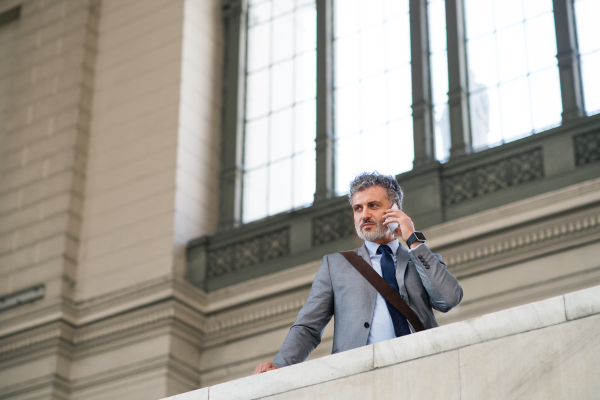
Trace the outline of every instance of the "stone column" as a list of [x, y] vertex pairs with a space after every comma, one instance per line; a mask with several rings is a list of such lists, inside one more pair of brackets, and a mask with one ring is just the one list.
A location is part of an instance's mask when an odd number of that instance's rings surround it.
[[435, 159], [433, 111], [431, 85], [427, 8], [427, 0], [410, 0], [411, 61], [412, 83], [414, 147], [414, 157], [413, 166], [417, 167], [429, 163]]
[[449, 89], [449, 100], [451, 139], [450, 158], [452, 159], [458, 156], [470, 153], [472, 149], [469, 118], [467, 72], [465, 37], [464, 9], [462, 0], [446, 0], [446, 14], [448, 57]]
[[317, 14], [317, 62], [316, 119], [317, 123], [316, 130], [316, 191], [314, 197], [315, 203], [331, 198], [335, 196], [334, 139], [333, 108], [333, 7], [332, 0], [316, 0]]
[[223, 6], [223, 12], [225, 31], [225, 67], [223, 83], [223, 91], [224, 95], [222, 139], [221, 168], [219, 214], [219, 228], [222, 229], [241, 225], [243, 162], [243, 138], [245, 107], [246, 49], [246, 23], [245, 0], [227, 0]]
[[573, 4], [573, 0], [553, 0], [554, 15], [556, 36], [558, 65], [559, 69], [563, 111], [562, 116], [563, 123], [586, 115], [585, 114], [584, 102], [582, 89], [579, 54], [578, 53]]

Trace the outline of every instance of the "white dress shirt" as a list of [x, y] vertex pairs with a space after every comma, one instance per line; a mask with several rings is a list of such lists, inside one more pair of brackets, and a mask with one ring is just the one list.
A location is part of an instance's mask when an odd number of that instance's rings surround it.
[[[391, 316], [384, 298], [377, 291], [377, 296], [367, 344], [371, 344], [391, 339], [396, 337]], [[381, 255], [376, 253], [380, 245], [374, 242], [364, 241], [370, 256], [371, 263], [374, 270], [382, 277], [381, 265], [380, 263]], [[400, 245], [397, 239], [386, 244], [391, 248], [394, 266], [397, 262], [396, 254]]]

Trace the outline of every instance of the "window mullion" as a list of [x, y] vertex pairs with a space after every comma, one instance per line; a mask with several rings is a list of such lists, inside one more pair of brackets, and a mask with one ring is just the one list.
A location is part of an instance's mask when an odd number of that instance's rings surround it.
[[584, 116], [585, 112], [581, 78], [580, 62], [578, 54], [573, 3], [573, 0], [553, 0], [554, 15], [557, 49], [557, 55], [560, 79], [560, 85], [563, 109], [562, 116], [563, 123], [570, 120]]
[[316, 117], [316, 190], [314, 197], [315, 203], [335, 196], [334, 149], [334, 135], [333, 120], [334, 116], [333, 103], [333, 0], [316, 0], [317, 20], [317, 47], [316, 58], [317, 62]]
[[427, 0], [410, 0], [410, 7], [411, 56], [413, 125], [414, 143], [414, 158], [413, 165], [417, 167], [435, 160], [435, 148], [433, 122], [433, 110], [431, 84], [431, 75], [429, 53], [429, 37], [427, 15]]
[[246, 24], [247, 19], [246, 4], [245, 0], [229, 0], [223, 6], [223, 14], [226, 40], [224, 77], [223, 82], [224, 100], [221, 151], [221, 172], [220, 187], [219, 228], [238, 227], [242, 221], [242, 192], [243, 170], [243, 144], [246, 67], [246, 39], [247, 35]]
[[468, 98], [467, 67], [467, 61], [466, 57], [464, 11], [463, 0], [446, 0], [446, 15], [447, 37], [449, 93], [450, 129], [451, 140], [450, 157], [451, 159], [461, 155], [470, 153], [472, 151], [469, 119]]

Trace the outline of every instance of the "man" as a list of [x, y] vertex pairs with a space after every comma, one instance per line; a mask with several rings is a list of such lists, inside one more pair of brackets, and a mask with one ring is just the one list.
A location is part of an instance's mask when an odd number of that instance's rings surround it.
[[[353, 208], [356, 232], [365, 242], [356, 252], [381, 276], [396, 290], [418, 317], [425, 329], [439, 326], [431, 308], [446, 313], [459, 304], [462, 298], [462, 289], [455, 278], [448, 272], [440, 256], [431, 252], [424, 243], [425, 239], [421, 232], [416, 232], [411, 219], [399, 209], [391, 208], [396, 204], [401, 209], [403, 193], [394, 177], [373, 173], [363, 173], [351, 181], [349, 199]], [[409, 334], [414, 331], [407, 320], [339, 253], [324, 256], [323, 262], [316, 275], [308, 298], [273, 362], [265, 362], [256, 367], [254, 375], [304, 361], [319, 344], [324, 330], [333, 315], [335, 319], [332, 354], [343, 351]], [[387, 226], [391, 223], [398, 223], [394, 233], [402, 238], [410, 246], [409, 250], [403, 248]]]

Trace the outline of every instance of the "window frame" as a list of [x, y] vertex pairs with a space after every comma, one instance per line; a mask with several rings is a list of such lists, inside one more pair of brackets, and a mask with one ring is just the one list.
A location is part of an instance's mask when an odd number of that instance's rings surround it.
[[[224, 229], [242, 225], [243, 179], [243, 158], [245, 111], [245, 91], [248, 0], [223, 0], [223, 12], [225, 35], [225, 69], [223, 77], [223, 117], [219, 217], [219, 228]], [[316, 188], [313, 205], [317, 205], [337, 196], [335, 189], [335, 137], [333, 87], [334, 82], [333, 21], [333, 0], [316, 0], [317, 19], [316, 124]], [[411, 56], [414, 153], [413, 170], [440, 162], [435, 157], [435, 129], [433, 115], [434, 107], [431, 89], [431, 78], [427, 8], [427, 0], [409, 0]], [[450, 122], [450, 160], [465, 156], [473, 152], [471, 141], [467, 71], [464, 0], [445, 0], [446, 18], [449, 92], [448, 99]], [[583, 101], [583, 91], [575, 25], [573, 0], [553, 0], [557, 54], [563, 112], [561, 124], [586, 116]]]

